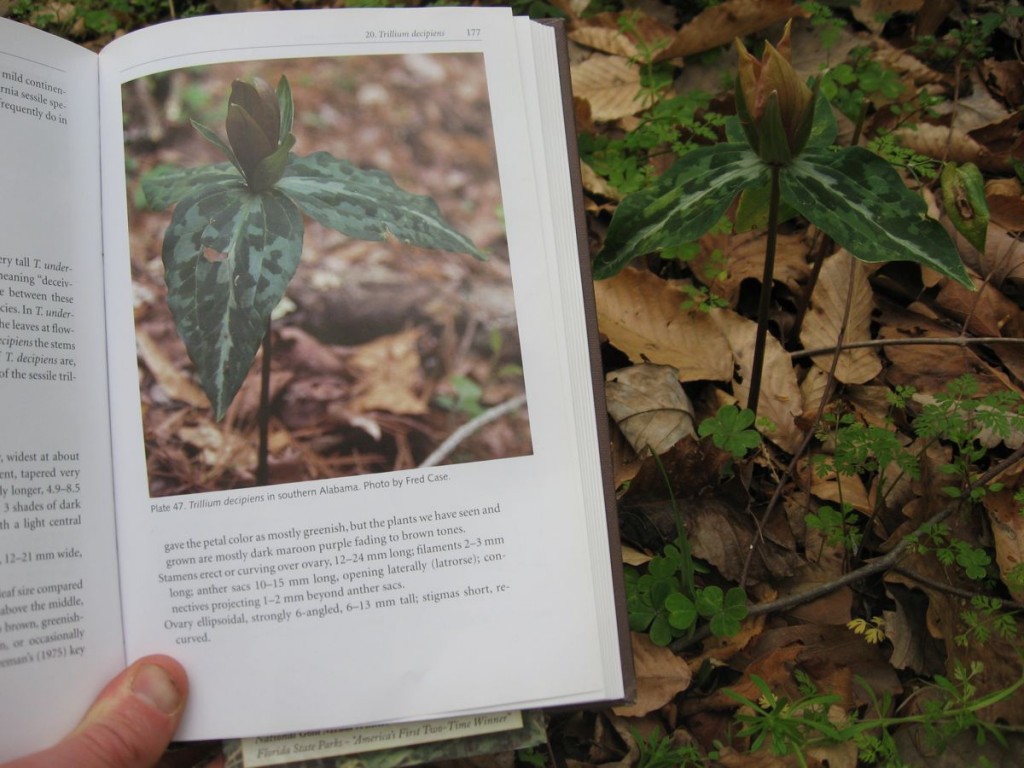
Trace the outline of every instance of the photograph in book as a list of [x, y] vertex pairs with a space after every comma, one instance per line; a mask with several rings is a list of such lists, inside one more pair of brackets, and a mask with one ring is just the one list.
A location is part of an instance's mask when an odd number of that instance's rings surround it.
[[[482, 461], [533, 453], [483, 56], [475, 52], [313, 58], [231, 63], [174, 70], [129, 81], [122, 86], [132, 272], [141, 405], [151, 497], [291, 482], [365, 475], [430, 465]], [[503, 415], [474, 428], [474, 420], [496, 407]]]

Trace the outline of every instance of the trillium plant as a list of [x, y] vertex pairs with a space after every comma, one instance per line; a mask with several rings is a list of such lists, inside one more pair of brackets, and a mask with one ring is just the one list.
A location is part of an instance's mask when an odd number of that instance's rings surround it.
[[596, 279], [611, 277], [635, 257], [692, 242], [719, 221], [741, 190], [768, 191], [768, 225], [765, 262], [748, 408], [756, 412], [764, 354], [779, 212], [783, 202], [858, 258], [866, 262], [915, 261], [974, 289], [954, 244], [938, 221], [928, 217], [925, 200], [906, 187], [897, 172], [884, 160], [863, 147], [834, 148], [837, 128], [829, 103], [816, 88], [801, 81], [790, 63], [790, 27], [788, 23], [778, 47], [768, 43], [760, 60], [737, 41], [739, 56], [736, 96], [737, 118], [726, 124], [726, 143], [694, 149], [678, 160], [654, 185], [625, 198], [616, 210], [594, 268]]
[[487, 258], [470, 240], [447, 223], [433, 199], [404, 191], [383, 171], [361, 169], [322, 150], [301, 158], [293, 153], [293, 101], [288, 81], [282, 76], [275, 90], [263, 80], [236, 80], [232, 86], [225, 125], [227, 141], [207, 127], [193, 121], [194, 128], [226, 157], [226, 162], [195, 168], [159, 168], [143, 177], [142, 187], [148, 205], [156, 211], [175, 206], [163, 239], [162, 252], [168, 303], [177, 328], [218, 420], [222, 419], [246, 377], [260, 347], [264, 347], [261, 398], [261, 435], [259, 480], [266, 482], [268, 402], [270, 359], [269, 320], [296, 271], [303, 250], [304, 214], [325, 226], [360, 240], [381, 240], [391, 236], [404, 243]]

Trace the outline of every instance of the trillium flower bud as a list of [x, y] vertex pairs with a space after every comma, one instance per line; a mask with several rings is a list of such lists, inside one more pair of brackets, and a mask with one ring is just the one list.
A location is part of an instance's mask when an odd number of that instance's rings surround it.
[[[228, 104], [228, 113], [225, 124], [229, 144], [237, 166], [244, 176], [250, 188], [257, 192], [265, 190], [272, 186], [280, 179], [288, 160], [288, 154], [295, 141], [282, 117], [281, 97], [262, 79], [254, 78], [249, 81], [235, 80]], [[287, 91], [287, 83], [282, 78], [283, 88]], [[290, 103], [290, 92], [286, 96]]]
[[739, 54], [736, 93], [736, 105], [741, 124], [752, 148], [767, 163], [773, 165], [786, 165], [801, 152], [810, 135], [814, 112], [815, 94], [799, 77], [790, 63], [791, 23], [787, 23], [784, 34], [777, 47], [767, 42], [761, 60], [749, 53], [740, 40], [735, 40]]

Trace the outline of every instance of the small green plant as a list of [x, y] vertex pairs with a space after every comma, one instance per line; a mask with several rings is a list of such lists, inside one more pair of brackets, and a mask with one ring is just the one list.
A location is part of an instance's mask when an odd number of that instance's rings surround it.
[[850, 505], [844, 504], [840, 511], [829, 505], [820, 506], [817, 512], [806, 515], [805, 520], [807, 527], [821, 532], [824, 538], [823, 545], [831, 547], [840, 546], [847, 552], [856, 552], [860, 546], [862, 534], [858, 525], [860, 518]]
[[711, 585], [698, 590], [695, 605], [699, 615], [708, 620], [710, 633], [717, 637], [726, 637], [734, 635], [740, 631], [741, 623], [748, 615], [746, 591], [737, 587], [724, 591], [716, 585]]
[[638, 748], [639, 756], [635, 764], [636, 768], [698, 768], [705, 764], [699, 749], [694, 745], [675, 746], [668, 737], [662, 734], [660, 730], [656, 728], [646, 737], [639, 734], [635, 729], [630, 729]]
[[618, 18], [618, 25], [621, 32], [626, 35], [630, 35], [636, 47], [637, 53], [630, 60], [640, 67], [640, 89], [638, 98], [645, 108], [657, 103], [665, 91], [671, 86], [674, 74], [674, 67], [668, 62], [656, 62], [656, 55], [670, 44], [671, 38], [662, 38], [649, 42], [637, 27], [637, 12], [622, 13]]
[[620, 137], [613, 137], [603, 133], [599, 134], [582, 133], [579, 138], [582, 159], [621, 194], [629, 194], [644, 188], [654, 175], [652, 160], [665, 155], [680, 157], [695, 146], [694, 139], [711, 140], [716, 139], [715, 128], [724, 122], [724, 117], [708, 110], [712, 96], [700, 90], [666, 98], [660, 98], [640, 116], [640, 124]]
[[698, 426], [698, 434], [702, 437], [711, 437], [715, 446], [728, 452], [736, 459], [742, 458], [759, 446], [761, 441], [760, 434], [751, 428], [755, 422], [755, 413], [749, 409], [740, 409], [730, 404], [720, 407], [715, 416], [706, 419]]
[[682, 284], [681, 289], [687, 298], [682, 301], [680, 305], [683, 310], [687, 309], [696, 308], [703, 312], [709, 312], [713, 309], [727, 307], [728, 303], [725, 299], [712, 293], [709, 288], [702, 286], [697, 286], [686, 284]]
[[450, 383], [454, 394], [439, 394], [435, 399], [438, 405], [450, 411], [462, 413], [472, 418], [481, 414], [484, 410], [481, 400], [484, 391], [479, 384], [471, 378], [460, 375], [451, 376]]
[[878, 644], [885, 640], [886, 636], [885, 631], [885, 620], [881, 617], [875, 616], [869, 621], [863, 618], [856, 618], [847, 623], [847, 627], [856, 634], [863, 636], [866, 641], [870, 644]]
[[967, 15], [960, 26], [951, 30], [941, 38], [930, 35], [920, 37], [911, 49], [912, 53], [941, 67], [967, 69], [975, 67], [984, 59], [992, 54], [992, 40], [994, 33], [1010, 20], [1024, 18], [1024, 10], [1021, 6], [1007, 3], [1003, 10]]
[[82, 38], [111, 35], [119, 31], [128, 31], [171, 18], [196, 15], [208, 12], [208, 3], [194, 0], [107, 0], [79, 0], [75, 2], [41, 3], [36, 0], [14, 0], [9, 6], [7, 13], [11, 19], [26, 21], [39, 28], [63, 36]]
[[689, 546], [685, 538], [677, 538], [675, 542], [666, 546], [663, 554], [652, 558], [645, 574], [634, 568], [626, 569], [626, 592], [630, 627], [635, 631], [648, 633], [653, 643], [660, 646], [667, 646], [675, 639], [694, 634], [699, 618], [708, 622], [708, 628], [713, 635], [722, 637], [732, 635], [739, 631], [741, 622], [748, 614], [746, 593], [737, 586], [726, 591], [715, 585], [697, 588], [694, 584], [696, 567], [689, 553]]
[[864, 681], [859, 681], [872, 705], [864, 715], [841, 713], [836, 708], [842, 701], [836, 694], [821, 694], [807, 675], [798, 669], [794, 674], [800, 696], [792, 701], [775, 693], [763, 678], [751, 674], [751, 681], [760, 693], [756, 701], [728, 688], [723, 692], [742, 706], [733, 717], [741, 727], [736, 736], [750, 739], [749, 752], [755, 754], [764, 748], [777, 757], [792, 757], [799, 766], [808, 766], [808, 752], [811, 748], [853, 742], [863, 763], [891, 768], [902, 765], [892, 734], [896, 727], [913, 724], [920, 725], [929, 747], [940, 750], [959, 734], [972, 731], [980, 744], [991, 738], [1004, 743], [1003, 728], [985, 720], [982, 714], [986, 708], [1006, 699], [1024, 684], [1024, 676], [1003, 689], [980, 695], [974, 680], [984, 670], [981, 662], [972, 662], [967, 668], [958, 662], [954, 664], [952, 679], [940, 675], [919, 691], [921, 701], [919, 714], [898, 716], [889, 714], [893, 711], [891, 695], [886, 693], [879, 699]]
[[763, 678], [751, 674], [751, 681], [761, 694], [756, 702], [733, 690], [725, 689], [724, 693], [742, 706], [733, 718], [742, 726], [737, 735], [742, 738], [751, 738], [749, 751], [753, 754], [766, 747], [776, 757], [794, 756], [798, 763], [805, 768], [808, 764], [805, 753], [809, 745], [821, 740], [838, 744], [844, 737], [843, 732], [829, 720], [829, 708], [841, 702], [839, 695], [810, 692], [791, 702], [787, 698], [776, 695]]
[[1015, 614], [1004, 610], [1003, 601], [997, 598], [979, 595], [971, 598], [971, 607], [960, 612], [960, 618], [964, 625], [964, 631], [955, 636], [954, 641], [958, 645], [967, 649], [972, 643], [985, 644], [995, 635], [1005, 640], [1015, 639], [1018, 633]]
[[879, 98], [889, 102], [896, 100], [902, 95], [904, 87], [898, 75], [892, 70], [885, 67], [872, 56], [873, 51], [867, 46], [851, 49], [847, 61], [830, 68], [823, 75], [821, 81], [821, 91], [835, 107], [852, 120], [858, 119], [864, 102]]
[[538, 748], [530, 747], [531, 748], [522, 749], [515, 751], [517, 764], [529, 766], [533, 768], [546, 768], [548, 761], [544, 752]]

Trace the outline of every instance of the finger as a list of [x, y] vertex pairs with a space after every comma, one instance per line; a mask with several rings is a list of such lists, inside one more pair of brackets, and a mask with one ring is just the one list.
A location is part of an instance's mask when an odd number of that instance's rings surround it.
[[50, 768], [54, 766], [75, 766], [79, 768], [149, 768], [157, 763], [169, 743], [180, 721], [188, 691], [187, 675], [181, 665], [167, 656], [150, 656], [138, 660], [106, 686], [76, 729], [52, 748], [12, 763], [5, 768]]

